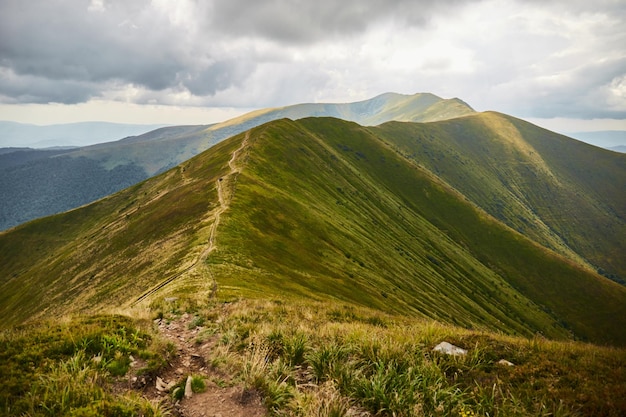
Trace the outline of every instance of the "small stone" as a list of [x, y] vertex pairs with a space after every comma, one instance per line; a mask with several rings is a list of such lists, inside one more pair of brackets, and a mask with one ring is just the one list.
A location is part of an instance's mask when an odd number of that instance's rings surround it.
[[92, 359], [93, 362], [97, 364], [101, 363], [102, 359], [102, 356], [98, 355], [99, 356], [94, 356]]
[[467, 354], [467, 350], [461, 348], [444, 341], [440, 343], [432, 349], [435, 351], [443, 353], [454, 356], [462, 356]]
[[504, 359], [502, 359], [497, 362], [498, 365], [508, 366], [511, 367], [515, 366], [515, 364], [511, 362]]
[[169, 390], [168, 386], [161, 378], [157, 376], [156, 379], [156, 384], [155, 384], [157, 391], [161, 392], [165, 392]]
[[185, 388], [184, 397], [187, 398], [191, 398], [193, 394], [192, 387], [192, 377], [190, 376], [188, 376], [186, 381]]

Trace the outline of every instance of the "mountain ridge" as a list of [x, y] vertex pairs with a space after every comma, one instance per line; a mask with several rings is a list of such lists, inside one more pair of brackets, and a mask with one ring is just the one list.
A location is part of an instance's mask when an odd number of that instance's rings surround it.
[[386, 140], [405, 154], [439, 176], [483, 209], [506, 224], [546, 246], [580, 263], [591, 263], [595, 269], [611, 270], [608, 275], [616, 274], [615, 278], [623, 282], [626, 266], [618, 254], [625, 249], [621, 237], [626, 232], [625, 217], [626, 198], [620, 190], [626, 185], [626, 159], [622, 155], [595, 147], [546, 130], [510, 116], [494, 112], [487, 112], [433, 124], [407, 126], [400, 123], [392, 122], [379, 126]]
[[[256, 111], [220, 124], [191, 126], [178, 126], [161, 128], [136, 137], [129, 137], [116, 141], [84, 147], [68, 152], [62, 158], [62, 169], [81, 174], [75, 177], [55, 173], [59, 164], [47, 158], [39, 158], [19, 167], [0, 166], [0, 193], [11, 197], [0, 201], [0, 229], [5, 229], [31, 219], [64, 211], [90, 202], [173, 167], [229, 137], [266, 122], [284, 117], [297, 118], [313, 116], [352, 116], [359, 121], [369, 116], [370, 121], [388, 121], [395, 117], [419, 119], [425, 121], [458, 116], [473, 111], [468, 105], [457, 99], [445, 100], [431, 94], [402, 95], [394, 93], [388, 93], [369, 100], [342, 104], [324, 103], [287, 106], [281, 108]], [[45, 177], [46, 186], [28, 179]], [[88, 193], [71, 191], [89, 189]], [[385, 106], [389, 107], [392, 111], [385, 112]]]
[[[6, 274], [0, 286], [2, 312], [13, 311], [13, 321], [60, 311], [97, 311], [113, 302], [129, 305], [187, 293], [210, 295], [215, 278], [221, 298], [277, 297], [339, 300], [391, 312], [433, 318], [449, 323], [526, 335], [539, 331], [550, 337], [567, 338], [569, 333], [600, 343], [625, 344], [619, 321], [626, 316], [626, 289], [541, 246], [492, 217], [432, 172], [409, 159], [377, 134], [385, 127], [370, 128], [339, 120], [314, 118], [295, 121], [280, 119], [224, 141], [200, 155], [160, 175], [81, 209], [36, 221], [0, 234], [0, 261]], [[215, 247], [211, 247], [217, 220], [219, 225]], [[232, 176], [234, 160], [241, 171]], [[225, 209], [225, 195], [233, 196]]]

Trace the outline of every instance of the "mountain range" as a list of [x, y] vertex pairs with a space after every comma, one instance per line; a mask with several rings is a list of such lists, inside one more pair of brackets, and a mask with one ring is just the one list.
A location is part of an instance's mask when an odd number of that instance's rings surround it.
[[431, 94], [404, 95], [387, 93], [366, 101], [344, 104], [304, 104], [259, 110], [225, 122], [213, 125], [164, 127], [138, 136], [127, 137], [121, 140], [72, 149], [35, 150], [27, 149], [17, 149], [0, 154], [0, 195], [7, 196], [0, 201], [0, 230], [40, 217], [65, 211], [91, 202], [136, 183], [164, 170], [169, 169], [231, 136], [266, 122], [286, 117], [293, 119], [314, 116], [331, 116], [353, 121], [366, 125], [373, 125], [392, 120], [421, 122], [432, 121], [469, 114], [474, 112], [467, 104], [458, 99], [442, 99]]
[[103, 122], [85, 122], [49, 125], [38, 125], [19, 123], [7, 121], [0, 121], [0, 148], [21, 147], [37, 148], [80, 147], [110, 141], [114, 141], [128, 136], [141, 134], [164, 126], [153, 124], [126, 124]]
[[[374, 127], [329, 117], [274, 120], [243, 131], [168, 170], [87, 206], [24, 224], [0, 234], [0, 310], [6, 326], [57, 314], [97, 312], [117, 306], [149, 305], [161, 299], [191, 294], [200, 297], [334, 300], [407, 316], [430, 318], [467, 327], [530, 336], [539, 332], [550, 338], [577, 338], [598, 343], [626, 345], [626, 287], [616, 282], [625, 278], [626, 195], [626, 156], [587, 145], [497, 112], [475, 113], [456, 100], [446, 102], [464, 115], [425, 123], [392, 121]], [[179, 128], [181, 142], [207, 141], [210, 132], [226, 128], [235, 129], [267, 114], [254, 114], [237, 122], [237, 127]], [[152, 134], [152, 142], [170, 145], [164, 134], [161, 141]], [[140, 138], [124, 140], [130, 146], [143, 142]], [[366, 120], [380, 120], [370, 112]]]

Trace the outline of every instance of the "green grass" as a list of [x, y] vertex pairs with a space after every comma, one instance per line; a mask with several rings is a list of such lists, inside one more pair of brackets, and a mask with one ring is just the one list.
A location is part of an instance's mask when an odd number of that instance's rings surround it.
[[5, 331], [0, 335], [0, 372], [3, 376], [3, 388], [0, 393], [0, 415], [12, 416], [17, 415], [44, 416], [69, 415], [83, 416], [162, 415], [160, 408], [134, 393], [115, 394], [110, 387], [117, 377], [124, 377], [130, 369], [131, 357], [142, 358], [147, 366], [136, 371], [139, 375], [154, 372], [164, 365], [169, 351], [155, 342], [151, 334], [141, 329], [134, 320], [121, 316], [94, 316], [71, 320], [60, 324], [47, 322]]
[[[219, 367], [241, 379], [244, 386], [261, 390], [268, 411], [277, 415], [328, 415], [349, 415], [348, 412], [367, 411], [374, 415], [389, 416], [428, 416], [437, 415], [470, 416], [561, 416], [594, 415], [619, 416], [626, 410], [625, 393], [626, 352], [622, 349], [605, 348], [578, 343], [549, 341], [541, 338], [514, 338], [490, 333], [471, 331], [430, 321], [417, 321], [365, 309], [345, 308], [353, 314], [344, 315], [341, 322], [328, 320], [338, 306], [334, 303], [313, 303], [270, 301], [239, 301], [224, 309], [218, 304], [210, 308], [220, 312], [221, 331], [239, 335], [240, 339], [223, 341], [221, 354], [228, 358]], [[444, 339], [469, 350], [466, 357], [451, 357], [433, 352], [432, 347]], [[294, 361], [293, 350], [294, 343], [304, 354], [301, 360]], [[497, 364], [501, 358], [515, 363], [512, 367]]]
[[[496, 159], [476, 159], [470, 167], [483, 166], [483, 189], [503, 194], [502, 177], [509, 177], [509, 194], [521, 187], [521, 181], [552, 170], [555, 177], [566, 171], [552, 167], [551, 161], [530, 155], [530, 174], [509, 162], [535, 148], [514, 134], [500, 136], [489, 127], [496, 126], [506, 133], [513, 128], [496, 116], [485, 115], [431, 124], [394, 124], [372, 129], [334, 119], [279, 120], [251, 130], [247, 147], [238, 154], [237, 165], [244, 170], [223, 183], [226, 191], [233, 191], [233, 200], [221, 216], [214, 249], [205, 263], [197, 263], [206, 247], [219, 203], [216, 182], [230, 172], [228, 162], [246, 135], [239, 135], [165, 173], [87, 207], [36, 221], [0, 235], [0, 313], [7, 317], [4, 327], [48, 314], [99, 311], [132, 304], [140, 297], [163, 283], [171, 282], [142, 301], [146, 305], [164, 296], [198, 294], [208, 298], [215, 278], [221, 299], [274, 297], [332, 301], [455, 324], [471, 329], [493, 329], [507, 334], [530, 336], [537, 332], [554, 339], [575, 338], [608, 344], [626, 345], [626, 290], [583, 267], [574, 257], [562, 258], [531, 240], [547, 230], [540, 228], [524, 237], [499, 221], [468, 191], [466, 197], [445, 174], [450, 167], [474, 160], [457, 149], [440, 150], [449, 139], [487, 142], [469, 149], [489, 151]], [[425, 167], [417, 156], [401, 150], [417, 140], [433, 145], [424, 151], [432, 161], [454, 161], [444, 166]], [[491, 172], [487, 167], [503, 155], [511, 157], [502, 165], [514, 167]], [[534, 210], [528, 202], [518, 211], [502, 208], [520, 214]], [[547, 186], [553, 179], [537, 182]], [[466, 181], [478, 190], [479, 183]], [[124, 363], [115, 364], [122, 373]]]
[[506, 115], [489, 112], [437, 123], [413, 124], [391, 122], [373, 130], [404, 155], [433, 172], [497, 219], [546, 246], [577, 262], [585, 262], [604, 270], [615, 279], [626, 276], [624, 257], [619, 255], [626, 250], [622, 237], [626, 232], [624, 221], [626, 202], [622, 191], [626, 185], [626, 161], [622, 155], [578, 142]]
[[[626, 297], [624, 289], [603, 280], [572, 262], [568, 262], [509, 229], [473, 206], [427, 171], [411, 163], [370, 133], [357, 125], [330, 119], [306, 119], [296, 123], [282, 121], [258, 130], [246, 169], [240, 176], [231, 210], [220, 226], [222, 244], [210, 260], [225, 290], [234, 295], [255, 296], [262, 294], [290, 295], [341, 300], [390, 311], [425, 316], [465, 326], [494, 328], [508, 333], [529, 335], [539, 331], [550, 337], [567, 337], [571, 330], [576, 336], [604, 343], [624, 343], [624, 332], [607, 317], [624, 308]], [[285, 175], [295, 171], [309, 173], [301, 176]]]
[[[343, 416], [366, 413], [383, 416], [621, 416], [626, 410], [626, 350], [573, 342], [550, 341], [541, 337], [523, 338], [460, 328], [429, 320], [419, 320], [333, 302], [312, 302], [281, 300], [241, 300], [228, 303], [186, 298], [164, 309], [156, 303], [151, 315], [162, 314], [164, 320], [176, 321], [183, 313], [198, 315], [215, 324], [218, 342], [205, 357], [216, 375], [228, 375], [228, 381], [219, 381], [221, 385], [235, 386], [243, 392], [259, 391], [270, 415], [305, 416]], [[159, 336], [145, 329], [147, 323], [121, 316], [100, 316], [78, 318], [61, 324], [44, 323], [5, 331], [0, 335], [0, 365], [5, 385], [0, 395], [0, 415], [58, 415], [151, 416], [168, 415], [174, 401], [181, 400], [187, 375], [172, 390], [172, 398], [157, 404], [144, 398], [141, 389], [119, 390], [116, 384], [121, 380], [126, 387], [129, 376], [119, 377], [109, 371], [107, 365], [121, 356], [131, 354], [136, 357], [174, 360], [177, 352], [159, 340]], [[467, 356], [453, 357], [434, 352], [432, 348], [443, 340], [468, 350]], [[205, 374], [193, 374], [192, 390], [199, 395], [207, 388]], [[498, 365], [501, 358], [513, 362], [514, 366]]]

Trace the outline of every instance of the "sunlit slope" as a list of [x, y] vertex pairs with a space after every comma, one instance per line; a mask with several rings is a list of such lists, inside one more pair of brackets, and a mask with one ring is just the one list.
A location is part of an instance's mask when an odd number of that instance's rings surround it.
[[378, 130], [331, 118], [312, 118], [299, 121], [278, 120], [227, 140], [170, 171], [93, 204], [59, 215], [41, 219], [0, 234], [0, 310], [4, 326], [39, 317], [131, 305], [189, 293], [208, 298], [216, 279], [218, 297], [293, 298], [336, 300], [409, 316], [428, 317], [464, 326], [527, 335], [540, 331], [548, 337], [567, 338], [570, 331], [577, 337], [601, 343], [626, 344], [626, 289], [540, 246], [485, 213], [454, 189], [376, 135]]
[[623, 333], [613, 320], [624, 320], [626, 309], [626, 289], [578, 266], [536, 244], [477, 209], [462, 196], [389, 147], [366, 128], [334, 119], [306, 119], [299, 122], [280, 121], [258, 129], [250, 146], [246, 168], [240, 176], [230, 212], [221, 226], [218, 250], [210, 259], [224, 291], [243, 295], [276, 293], [338, 299], [410, 314], [420, 314], [468, 326], [474, 325], [524, 333], [540, 331], [555, 337], [563, 333], [562, 324], [580, 336], [596, 340], [625, 342]]
[[410, 159], [436, 174], [490, 214], [529, 237], [576, 261], [624, 283], [626, 276], [626, 181], [626, 156], [588, 145], [543, 129], [509, 116], [489, 112], [437, 123], [417, 124], [389, 123], [373, 130]]
[[392, 93], [386, 93], [367, 100], [350, 103], [308, 103], [268, 109], [252, 112], [231, 120], [211, 126], [209, 130], [218, 131], [229, 126], [244, 126], [251, 128], [265, 122], [282, 118], [296, 120], [308, 117], [333, 117], [355, 122], [365, 126], [374, 126], [388, 121], [425, 122], [444, 120], [473, 114], [474, 110], [469, 105], [458, 98], [444, 99], [429, 93], [419, 93], [411, 95]]
[[194, 156], [225, 139], [265, 123], [282, 118], [298, 119], [309, 117], [335, 117], [356, 122], [363, 125], [376, 125], [393, 120], [421, 122], [442, 120], [474, 113], [470, 106], [458, 99], [443, 99], [430, 93], [421, 93], [410, 95], [387, 93], [367, 100], [351, 103], [316, 103], [292, 105], [278, 108], [271, 108], [255, 111], [227, 121], [208, 126], [182, 126], [159, 129], [137, 137], [84, 148], [72, 154], [77, 157], [82, 156], [100, 161], [108, 170], [118, 165], [133, 164], [140, 166], [150, 175], [174, 166]]

